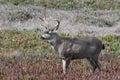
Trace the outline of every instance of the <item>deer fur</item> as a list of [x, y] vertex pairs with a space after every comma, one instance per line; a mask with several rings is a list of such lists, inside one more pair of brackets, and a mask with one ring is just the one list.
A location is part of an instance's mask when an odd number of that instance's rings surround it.
[[92, 71], [94, 72], [97, 67], [100, 71], [101, 69], [101, 65], [98, 60], [99, 55], [101, 51], [101, 50], [105, 48], [103, 43], [102, 42], [102, 41], [95, 37], [93, 37], [82, 39], [73, 38], [67, 37], [63, 37], [59, 36], [56, 32], [53, 31], [56, 30], [59, 28], [60, 21], [57, 26], [56, 28], [55, 26], [55, 28], [51, 30], [49, 29], [43, 33], [44, 34], [40, 37], [43, 39], [44, 39], [48, 40], [50, 44], [54, 47], [55, 51], [57, 52], [59, 56], [62, 60], [63, 66], [63, 71], [64, 75], [66, 73], [71, 60], [80, 59], [84, 59], [84, 58], [88, 60], [92, 67]]

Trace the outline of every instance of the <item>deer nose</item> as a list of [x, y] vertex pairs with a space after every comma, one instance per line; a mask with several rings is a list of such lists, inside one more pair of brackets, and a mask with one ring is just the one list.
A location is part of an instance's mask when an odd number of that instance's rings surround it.
[[40, 38], [44, 40], [45, 39], [42, 35]]

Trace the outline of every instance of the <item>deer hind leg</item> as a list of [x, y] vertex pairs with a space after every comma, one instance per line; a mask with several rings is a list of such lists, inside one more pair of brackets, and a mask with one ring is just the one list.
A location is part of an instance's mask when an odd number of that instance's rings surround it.
[[63, 68], [63, 74], [66, 74], [68, 68], [70, 63], [70, 59], [64, 59], [62, 60]]
[[97, 66], [94, 60], [93, 59], [88, 57], [87, 60], [89, 61], [90, 65], [91, 63], [93, 74], [94, 72], [97, 67]]
[[99, 70], [100, 72], [101, 70], [101, 65], [99, 61], [98, 62], [98, 58], [93, 58], [94, 61], [96, 65]]
[[97, 63], [96, 61], [97, 65], [98, 68], [100, 72], [101, 70], [101, 65], [99, 61], [97, 59]]

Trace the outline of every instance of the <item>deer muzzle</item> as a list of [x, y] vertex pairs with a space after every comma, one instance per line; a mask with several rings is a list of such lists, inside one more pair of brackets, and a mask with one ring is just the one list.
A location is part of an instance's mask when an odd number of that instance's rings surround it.
[[39, 38], [44, 40], [45, 38], [42, 36]]

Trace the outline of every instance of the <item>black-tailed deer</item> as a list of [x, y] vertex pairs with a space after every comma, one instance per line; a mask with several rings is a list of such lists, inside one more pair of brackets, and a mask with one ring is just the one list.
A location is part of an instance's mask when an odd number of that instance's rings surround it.
[[[58, 24], [54, 27], [55, 28], [50, 29], [47, 27], [45, 27], [46, 29], [41, 37], [43, 39], [45, 39], [49, 41], [49, 42], [54, 48], [59, 55], [62, 60], [63, 66], [63, 73], [66, 73], [71, 60], [77, 59], [81, 59], [86, 58], [90, 63], [92, 67], [93, 71], [94, 72], [97, 67], [100, 71], [101, 70], [101, 66], [98, 60], [98, 57], [101, 51], [101, 50], [105, 48], [103, 43], [102, 42], [102, 41], [95, 37], [87, 38], [83, 39], [71, 38], [67, 37], [63, 37], [59, 36], [56, 32], [56, 30], [58, 30], [60, 23], [60, 21], [56, 20]], [[44, 19], [46, 18], [42, 18], [43, 21], [48, 24], [48, 22]]]

